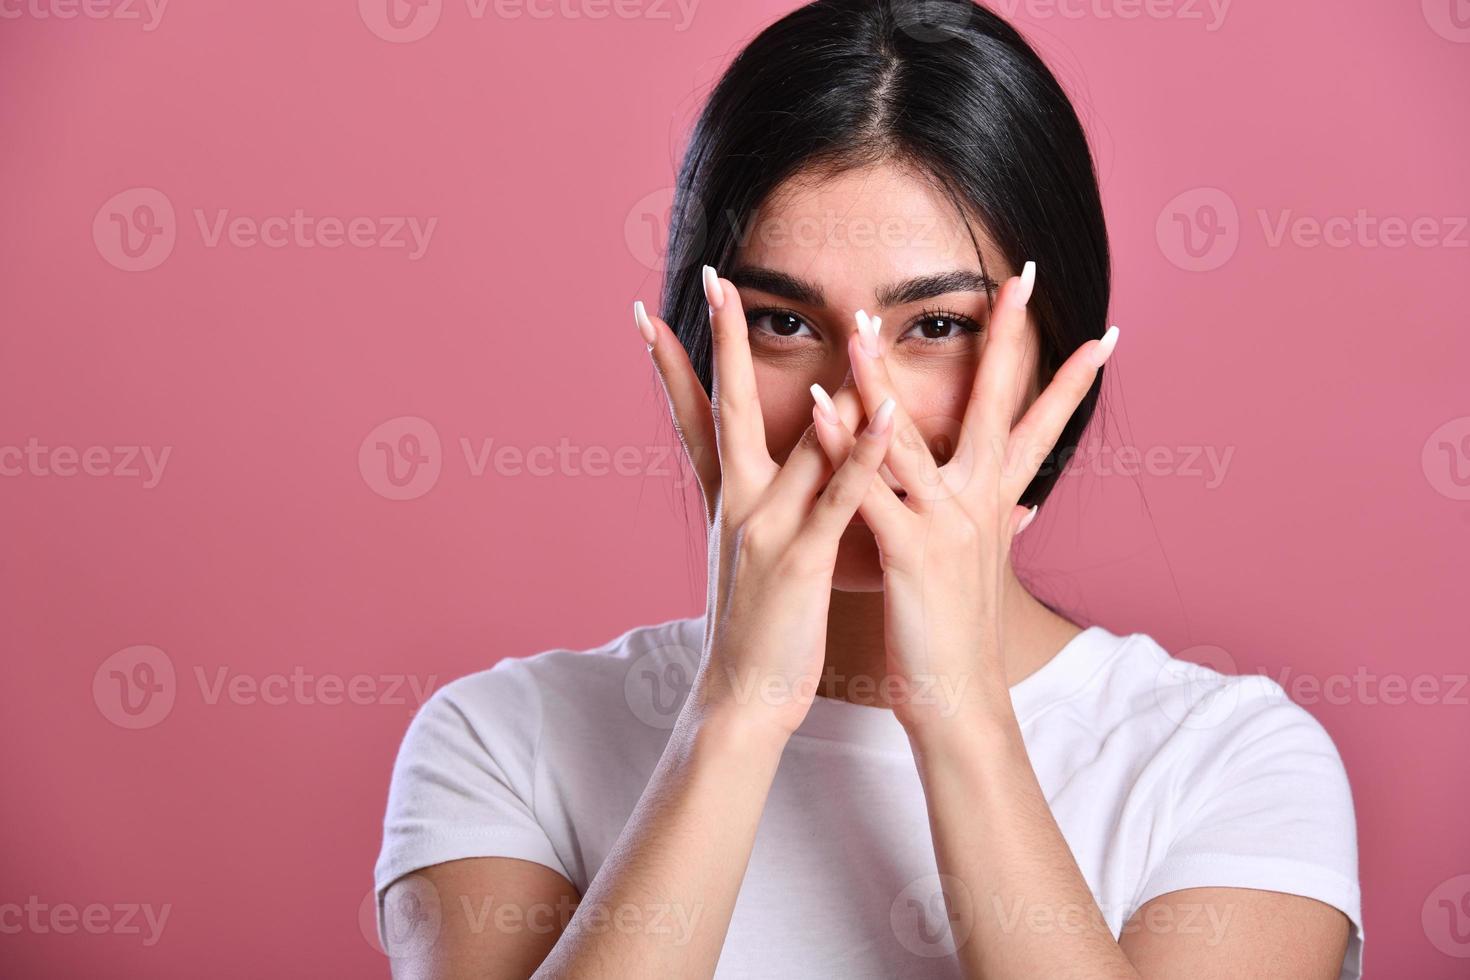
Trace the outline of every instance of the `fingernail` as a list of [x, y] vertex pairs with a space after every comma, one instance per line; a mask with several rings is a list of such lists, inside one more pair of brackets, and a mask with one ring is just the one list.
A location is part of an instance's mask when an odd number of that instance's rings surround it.
[[657, 338], [656, 330], [648, 317], [644, 303], [640, 300], [634, 302], [635, 321], [649, 351], [653, 351]]
[[1103, 335], [1098, 346], [1094, 351], [1093, 358], [1094, 366], [1099, 367], [1103, 366], [1110, 357], [1117, 343], [1119, 335], [1119, 328], [1113, 324]]
[[890, 424], [896, 405], [894, 398], [890, 397], [883, 402], [875, 413], [868, 427], [868, 431], [875, 435], [880, 435], [886, 432]]
[[706, 265], [703, 268], [703, 284], [708, 304], [712, 310], [717, 311], [723, 307], [725, 299], [722, 285], [719, 280], [716, 270], [712, 266]]
[[1037, 515], [1039, 509], [1039, 505], [1034, 505], [1022, 519], [1017, 528], [1015, 534], [1018, 535], [1030, 525]]
[[870, 317], [864, 310], [860, 310], [855, 314], [860, 342], [864, 351], [871, 357], [877, 358], [879, 354], [879, 330], [881, 326], [881, 317]]
[[839, 423], [840, 419], [835, 406], [831, 398], [819, 384], [813, 384], [810, 388], [811, 393], [817, 405], [824, 420], [829, 424], [835, 425]]
[[1036, 270], [1035, 261], [1028, 261], [1024, 263], [1019, 280], [1019, 284], [1012, 294], [1011, 303], [1015, 308], [1024, 309], [1027, 305], [1032, 295], [1034, 287]]

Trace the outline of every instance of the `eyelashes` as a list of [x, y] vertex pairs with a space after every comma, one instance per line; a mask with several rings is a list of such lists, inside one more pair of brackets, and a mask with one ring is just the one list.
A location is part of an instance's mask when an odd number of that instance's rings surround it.
[[[942, 307], [926, 307], [923, 311], [911, 319], [896, 343], [935, 348], [951, 345], [982, 332], [983, 327], [969, 316]], [[761, 307], [747, 311], [747, 321], [752, 335], [758, 335], [761, 342], [771, 347], [784, 348], [796, 347], [817, 338], [817, 332], [802, 315], [791, 310], [778, 307]], [[779, 329], [793, 332], [781, 333], [760, 326], [761, 322], [770, 319]], [[943, 330], [942, 336], [924, 335]]]

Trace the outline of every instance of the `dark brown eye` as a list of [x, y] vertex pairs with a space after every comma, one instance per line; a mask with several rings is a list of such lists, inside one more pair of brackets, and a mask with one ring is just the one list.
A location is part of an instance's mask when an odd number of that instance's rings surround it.
[[959, 324], [951, 318], [940, 316], [931, 316], [920, 323], [921, 334], [927, 339], [943, 339], [948, 337], [956, 330], [960, 329]]
[[797, 333], [804, 325], [800, 318], [792, 314], [786, 313], [771, 314], [772, 332], [782, 336], [791, 336]]
[[762, 335], [767, 340], [805, 340], [814, 336], [812, 329], [801, 316], [789, 311], [767, 309], [748, 312], [748, 321], [752, 334]]
[[912, 322], [905, 335], [914, 341], [925, 344], [949, 344], [980, 332], [980, 327], [969, 317], [940, 310], [931, 310], [923, 313]]

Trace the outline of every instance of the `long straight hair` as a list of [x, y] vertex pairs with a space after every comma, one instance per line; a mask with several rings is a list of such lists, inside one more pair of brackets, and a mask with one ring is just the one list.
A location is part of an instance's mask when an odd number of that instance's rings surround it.
[[[1082, 125], [1060, 84], [1025, 40], [1002, 18], [970, 0], [815, 0], [764, 29], [732, 62], [706, 101], [679, 171], [669, 233], [661, 311], [685, 347], [706, 392], [712, 389], [711, 339], [699, 267], [727, 267], [751, 218], [772, 191], [797, 174], [828, 173], [889, 161], [915, 166], [936, 180], [963, 215], [977, 215], [986, 236], [1015, 269], [1030, 258], [1044, 271], [1029, 305], [1040, 334], [1039, 380], [1044, 383], [1079, 345], [1104, 333], [1110, 293], [1110, 256], [1094, 164]], [[1096, 407], [1101, 372], [1020, 501], [1026, 507], [1044, 501], [1073, 453]]]

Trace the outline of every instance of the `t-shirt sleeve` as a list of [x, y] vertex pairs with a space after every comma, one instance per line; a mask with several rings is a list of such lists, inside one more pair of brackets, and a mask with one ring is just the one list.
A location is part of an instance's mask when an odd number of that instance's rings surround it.
[[523, 665], [506, 660], [490, 670], [462, 678], [441, 688], [423, 704], [409, 725], [396, 758], [389, 791], [382, 846], [374, 873], [381, 935], [383, 891], [397, 879], [416, 870], [447, 861], [476, 857], [508, 857], [539, 863], [571, 880], [547, 833], [538, 822], [535, 809], [536, 764], [542, 726], [541, 702], [534, 680]]
[[1162, 894], [1186, 888], [1233, 887], [1274, 891], [1312, 898], [1340, 909], [1352, 922], [1352, 934], [1340, 978], [1346, 980], [1360, 976], [1363, 937], [1354, 807], [1345, 767], [1329, 734], [1311, 714], [1290, 700], [1278, 686], [1253, 677], [1250, 684], [1242, 679], [1229, 723], [1208, 737], [1214, 743], [1180, 789], [1181, 803], [1178, 830], [1162, 861], [1149, 873], [1135, 908]]

